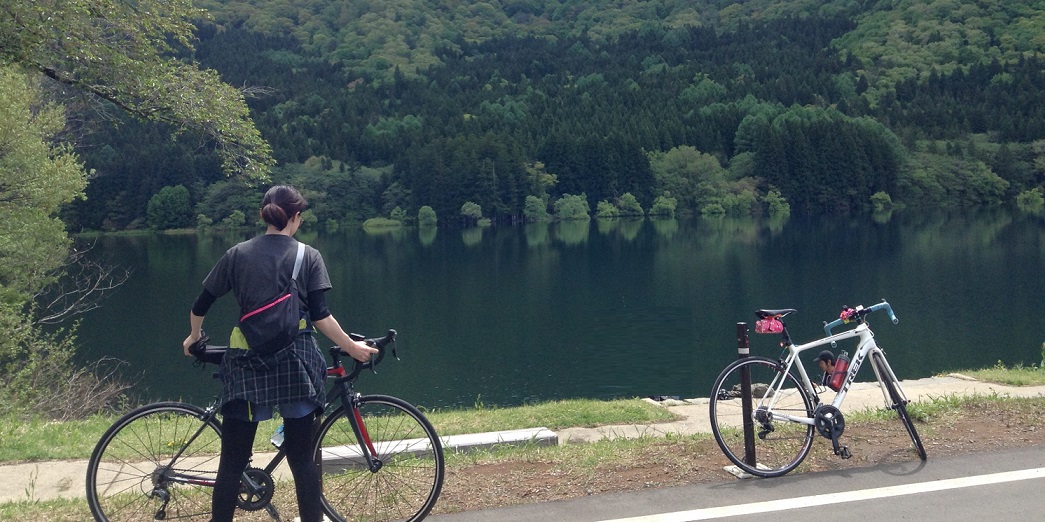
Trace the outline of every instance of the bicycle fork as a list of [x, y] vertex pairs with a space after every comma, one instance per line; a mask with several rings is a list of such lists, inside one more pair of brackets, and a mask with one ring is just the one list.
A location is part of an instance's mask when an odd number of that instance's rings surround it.
[[363, 453], [363, 458], [367, 463], [367, 467], [371, 473], [377, 473], [385, 464], [377, 455], [377, 451], [370, 437], [370, 433], [367, 429], [367, 425], [363, 421], [363, 413], [359, 412], [359, 394], [353, 393], [349, 388], [343, 391], [343, 398], [342, 402], [348, 410], [346, 416], [349, 420], [348, 424], [352, 425], [352, 431], [355, 435], [355, 440], [359, 442], [359, 453]]

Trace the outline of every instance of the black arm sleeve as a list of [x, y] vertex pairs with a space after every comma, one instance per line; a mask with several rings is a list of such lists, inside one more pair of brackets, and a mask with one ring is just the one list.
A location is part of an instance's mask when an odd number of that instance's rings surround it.
[[193, 314], [199, 317], [204, 317], [216, 300], [215, 296], [206, 290], [203, 290], [194, 303], [191, 310]]
[[307, 296], [309, 313], [309, 319], [313, 322], [323, 319], [331, 315], [327, 307], [325, 300], [325, 289], [310, 291]]

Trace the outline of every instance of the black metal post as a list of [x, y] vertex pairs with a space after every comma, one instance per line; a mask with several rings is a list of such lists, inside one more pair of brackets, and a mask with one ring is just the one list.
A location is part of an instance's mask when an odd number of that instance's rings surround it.
[[[743, 429], [745, 444], [745, 463], [752, 466], [756, 465], [755, 452], [754, 425], [752, 415], [752, 403], [750, 368], [746, 365], [740, 368], [742, 413], [743, 417]], [[748, 357], [750, 351], [747, 324], [742, 322], [736, 325], [738, 348], [738, 360]]]

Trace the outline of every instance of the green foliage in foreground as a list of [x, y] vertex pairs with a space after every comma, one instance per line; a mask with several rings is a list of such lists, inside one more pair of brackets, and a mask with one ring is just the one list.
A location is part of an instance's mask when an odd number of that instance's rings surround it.
[[1045, 368], [1038, 366], [1025, 366], [1018, 364], [1008, 368], [1000, 360], [993, 367], [977, 370], [962, 370], [954, 372], [970, 376], [979, 380], [1013, 386], [1030, 386], [1045, 385]]

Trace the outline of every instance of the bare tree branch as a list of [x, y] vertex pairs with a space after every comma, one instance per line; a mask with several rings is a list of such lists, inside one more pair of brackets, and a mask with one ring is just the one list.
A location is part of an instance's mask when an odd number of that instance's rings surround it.
[[113, 291], [129, 278], [132, 270], [112, 267], [87, 259], [86, 254], [91, 248], [76, 250], [71, 252], [65, 265], [58, 269], [57, 274], [65, 273], [66, 277], [58, 278], [56, 284], [50, 285], [33, 297], [39, 313], [33, 324], [56, 324], [99, 307], [101, 299], [109, 292]]

